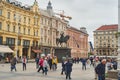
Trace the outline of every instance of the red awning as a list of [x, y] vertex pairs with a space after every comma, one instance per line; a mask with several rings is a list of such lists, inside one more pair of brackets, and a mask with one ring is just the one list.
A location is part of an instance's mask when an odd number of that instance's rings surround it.
[[33, 49], [31, 50], [35, 53], [42, 53], [42, 51], [41, 50], [37, 50]]

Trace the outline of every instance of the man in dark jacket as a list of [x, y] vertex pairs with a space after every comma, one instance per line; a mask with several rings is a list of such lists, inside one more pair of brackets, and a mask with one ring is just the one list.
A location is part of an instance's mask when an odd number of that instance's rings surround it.
[[84, 70], [85, 69], [86, 71], [86, 61], [87, 61], [84, 57], [82, 60], [82, 70]]
[[68, 76], [70, 80], [71, 78], [72, 66], [73, 65], [69, 60], [69, 58], [67, 62], [65, 65], [66, 78], [67, 80]]
[[96, 66], [95, 71], [97, 75], [98, 73], [98, 80], [105, 80], [105, 69], [106, 59], [103, 59], [101, 63]]
[[51, 71], [52, 67], [52, 57], [49, 57], [48, 59], [48, 63]]

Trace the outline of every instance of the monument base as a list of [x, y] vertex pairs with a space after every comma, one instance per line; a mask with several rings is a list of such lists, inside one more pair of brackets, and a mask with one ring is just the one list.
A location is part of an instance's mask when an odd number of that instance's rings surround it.
[[108, 78], [113, 79], [119, 80], [118, 79], [118, 72], [120, 71], [116, 70], [111, 70], [109, 71], [108, 72]]
[[58, 60], [58, 62], [61, 62], [63, 57], [71, 57], [71, 49], [70, 48], [58, 47], [59, 48], [55, 48], [55, 52], [54, 55], [57, 56]]

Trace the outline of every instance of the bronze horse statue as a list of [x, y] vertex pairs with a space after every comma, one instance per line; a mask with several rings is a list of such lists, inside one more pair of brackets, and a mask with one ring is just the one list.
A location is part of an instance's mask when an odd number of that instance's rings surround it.
[[60, 44], [62, 48], [62, 43], [65, 43], [67, 46], [67, 41], [69, 40], [70, 36], [68, 35], [64, 36], [64, 33], [62, 33], [60, 38], [56, 38], [56, 41], [57, 47], [59, 43]]

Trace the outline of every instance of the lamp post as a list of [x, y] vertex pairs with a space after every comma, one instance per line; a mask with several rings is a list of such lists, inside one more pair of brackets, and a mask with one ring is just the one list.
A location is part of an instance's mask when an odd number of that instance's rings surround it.
[[15, 54], [16, 52], [15, 56], [17, 59], [18, 55], [18, 42], [19, 30], [20, 22], [19, 24], [19, 19], [20, 19], [19, 15], [16, 15], [16, 19], [18, 20], [17, 28], [16, 32], [17, 30], [17, 34], [16, 43], [16, 51]]
[[17, 59], [18, 55], [18, 36], [19, 32], [18, 34], [18, 29], [19, 23], [17, 26], [17, 33], [16, 38], [17, 36], [16, 41], [16, 51], [15, 54], [16, 52], [15, 56]]
[[[118, 36], [118, 59], [117, 57], [118, 61], [118, 70], [120, 70], [120, 34], [116, 35]], [[118, 33], [120, 33], [120, 1], [118, 0]]]

